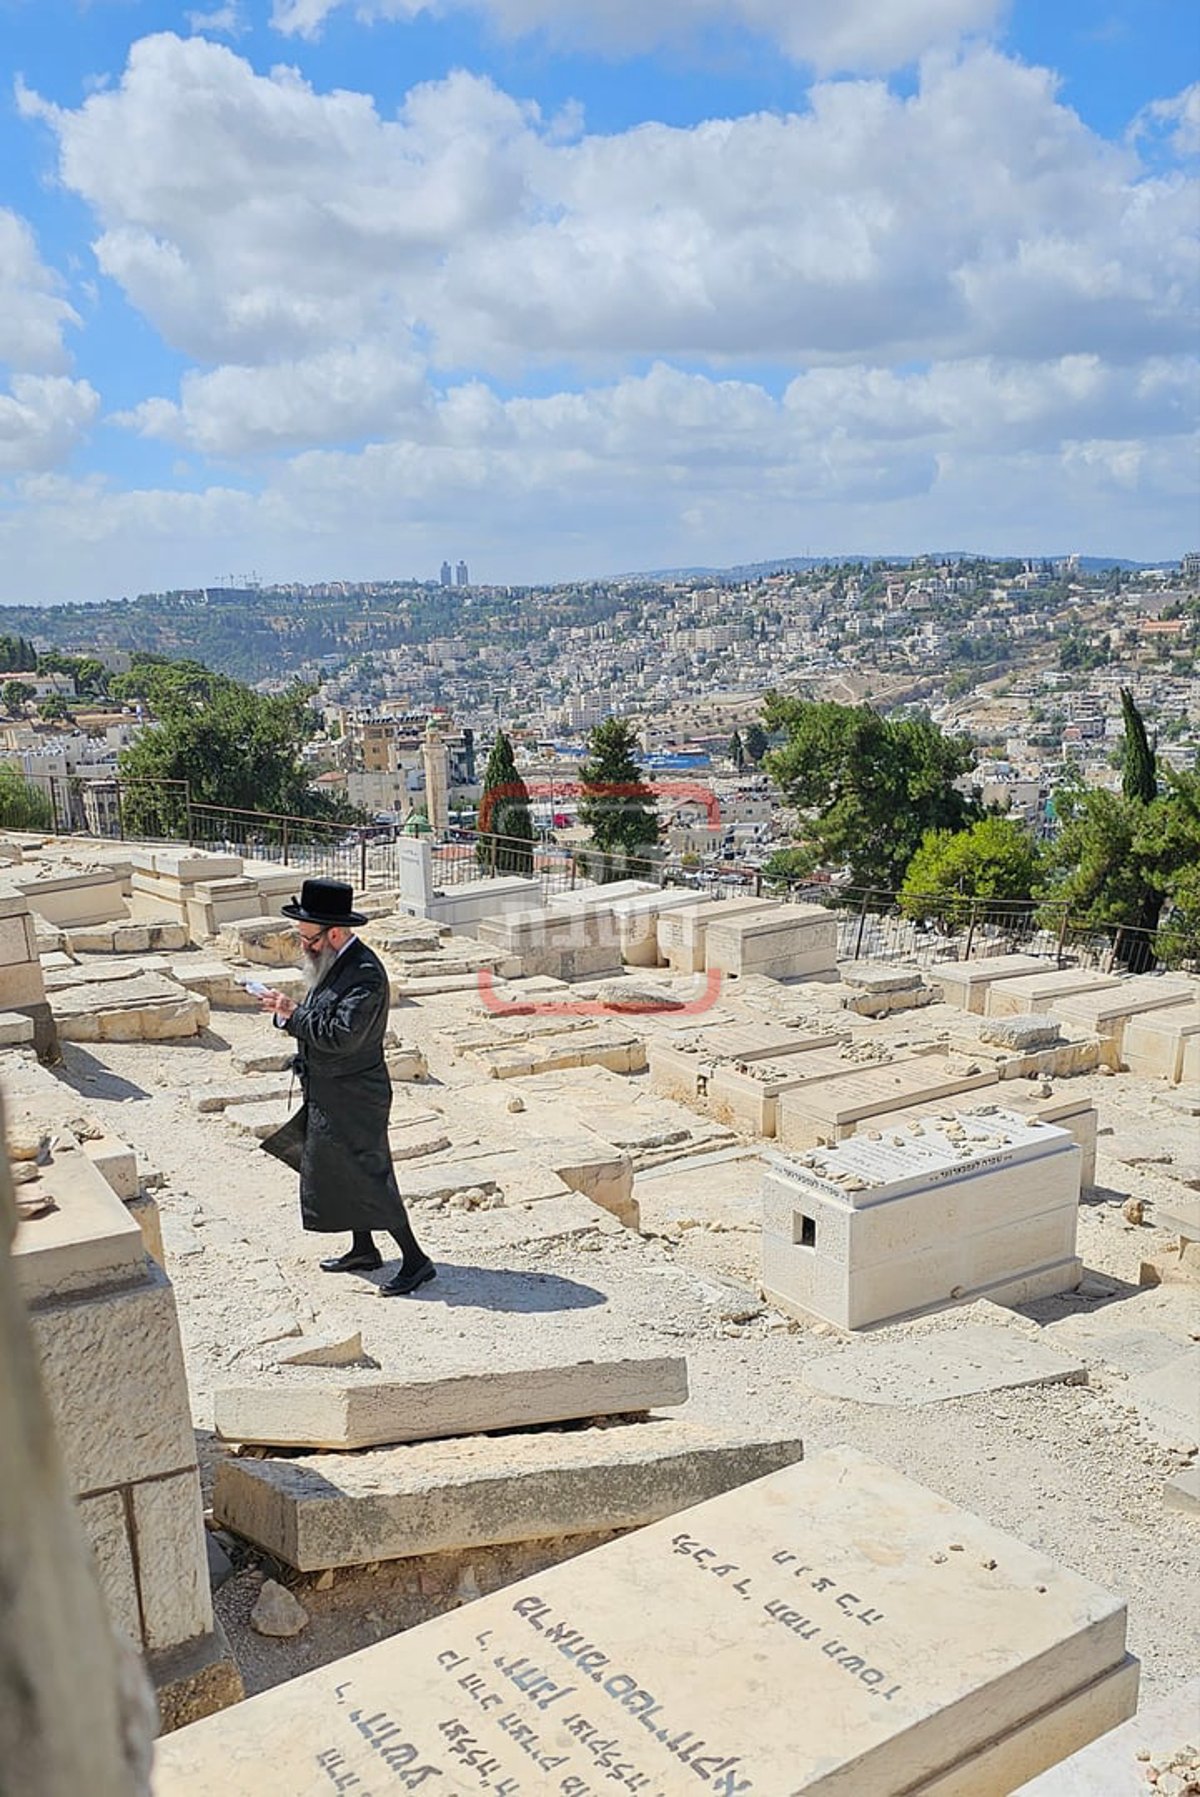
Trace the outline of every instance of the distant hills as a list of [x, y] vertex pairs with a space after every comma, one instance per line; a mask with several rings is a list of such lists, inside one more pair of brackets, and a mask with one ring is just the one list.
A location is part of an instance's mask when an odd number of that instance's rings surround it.
[[[632, 572], [612, 578], [653, 580], [704, 579], [739, 581], [762, 578], [778, 572], [806, 572], [816, 568], [861, 564], [911, 567], [923, 562], [954, 563], [965, 561], [998, 562], [1002, 561], [1063, 562], [1067, 556], [988, 556], [966, 551], [930, 551], [919, 555], [855, 554], [785, 557], [721, 568], [700, 565]], [[1081, 572], [1096, 573], [1115, 568], [1122, 571], [1139, 572], [1154, 568], [1179, 569], [1178, 560], [1144, 562], [1113, 556], [1092, 556], [1078, 555], [1077, 565]]]

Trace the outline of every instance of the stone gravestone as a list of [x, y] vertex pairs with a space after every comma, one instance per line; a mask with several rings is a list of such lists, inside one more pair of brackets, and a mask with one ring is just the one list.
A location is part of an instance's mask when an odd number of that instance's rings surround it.
[[654, 1797], [849, 1797], [996, 1797], [1133, 1713], [1138, 1669], [1125, 1653], [1125, 1606], [1086, 1580], [856, 1450], [835, 1449], [660, 1522], [282, 1686], [160, 1742], [156, 1764], [155, 1797], [308, 1797], [415, 1790], [455, 1797], [487, 1791], [509, 1797], [597, 1797], [604, 1791]]
[[987, 1112], [864, 1135], [801, 1155], [769, 1154], [763, 1194], [762, 1285], [769, 1300], [786, 1311], [822, 1317], [842, 1328], [859, 1328], [910, 1313], [980, 1297], [1014, 1303], [1075, 1287], [1082, 1273], [1076, 1245], [1081, 1153], [1065, 1129], [991, 1107]]
[[26, 1319], [9, 1256], [16, 1220], [7, 1160], [0, 1155], [0, 1440], [4, 1466], [0, 1484], [0, 1789], [42, 1797], [141, 1797], [147, 1792], [151, 1740], [155, 1722], [152, 1696], [137, 1660], [112, 1629], [66, 1481]]

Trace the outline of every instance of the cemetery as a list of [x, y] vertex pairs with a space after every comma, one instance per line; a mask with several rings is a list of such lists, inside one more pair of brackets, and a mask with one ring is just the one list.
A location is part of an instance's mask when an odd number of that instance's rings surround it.
[[[301, 1231], [294, 1176], [260, 1149], [298, 1106], [290, 1061], [246, 982], [304, 993], [295, 930], [280, 909], [300, 884], [297, 870], [232, 854], [21, 835], [0, 839], [0, 1085], [7, 1153], [0, 1170], [0, 1421], [11, 1460], [0, 1498], [1, 1691], [0, 1760], [28, 1791], [239, 1797], [412, 1789], [570, 1797], [707, 1790], [746, 1797], [985, 1797], [1200, 1789], [1200, 1613], [1200, 980], [993, 954], [931, 965], [838, 960], [836, 919], [823, 907], [616, 883], [543, 899], [538, 882], [501, 878], [438, 894], [417, 839], [398, 886], [368, 889], [361, 932], [389, 972], [390, 1150], [403, 1196], [438, 1277], [404, 1302], [378, 1303], [379, 1273], [329, 1278], [316, 1264], [329, 1239]], [[57, 1723], [68, 1704], [92, 1746]]]

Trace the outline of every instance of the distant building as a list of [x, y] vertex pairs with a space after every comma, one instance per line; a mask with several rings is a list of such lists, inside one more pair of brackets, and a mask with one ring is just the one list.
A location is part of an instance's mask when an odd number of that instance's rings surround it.
[[469, 583], [469, 579], [468, 566], [464, 560], [459, 560], [456, 567], [455, 576], [455, 584], [460, 587], [466, 587]]
[[1181, 571], [1184, 579], [1189, 581], [1200, 580], [1200, 551], [1187, 552], [1182, 558]]
[[440, 571], [439, 582], [442, 587], [450, 587], [452, 584], [452, 570], [449, 561], [443, 561]]

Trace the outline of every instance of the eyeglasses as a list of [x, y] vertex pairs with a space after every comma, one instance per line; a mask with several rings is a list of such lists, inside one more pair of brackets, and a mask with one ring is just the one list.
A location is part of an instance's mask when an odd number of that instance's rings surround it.
[[328, 927], [317, 930], [317, 932], [311, 935], [306, 935], [301, 932], [300, 939], [303, 945], [310, 947], [316, 946], [328, 933]]

